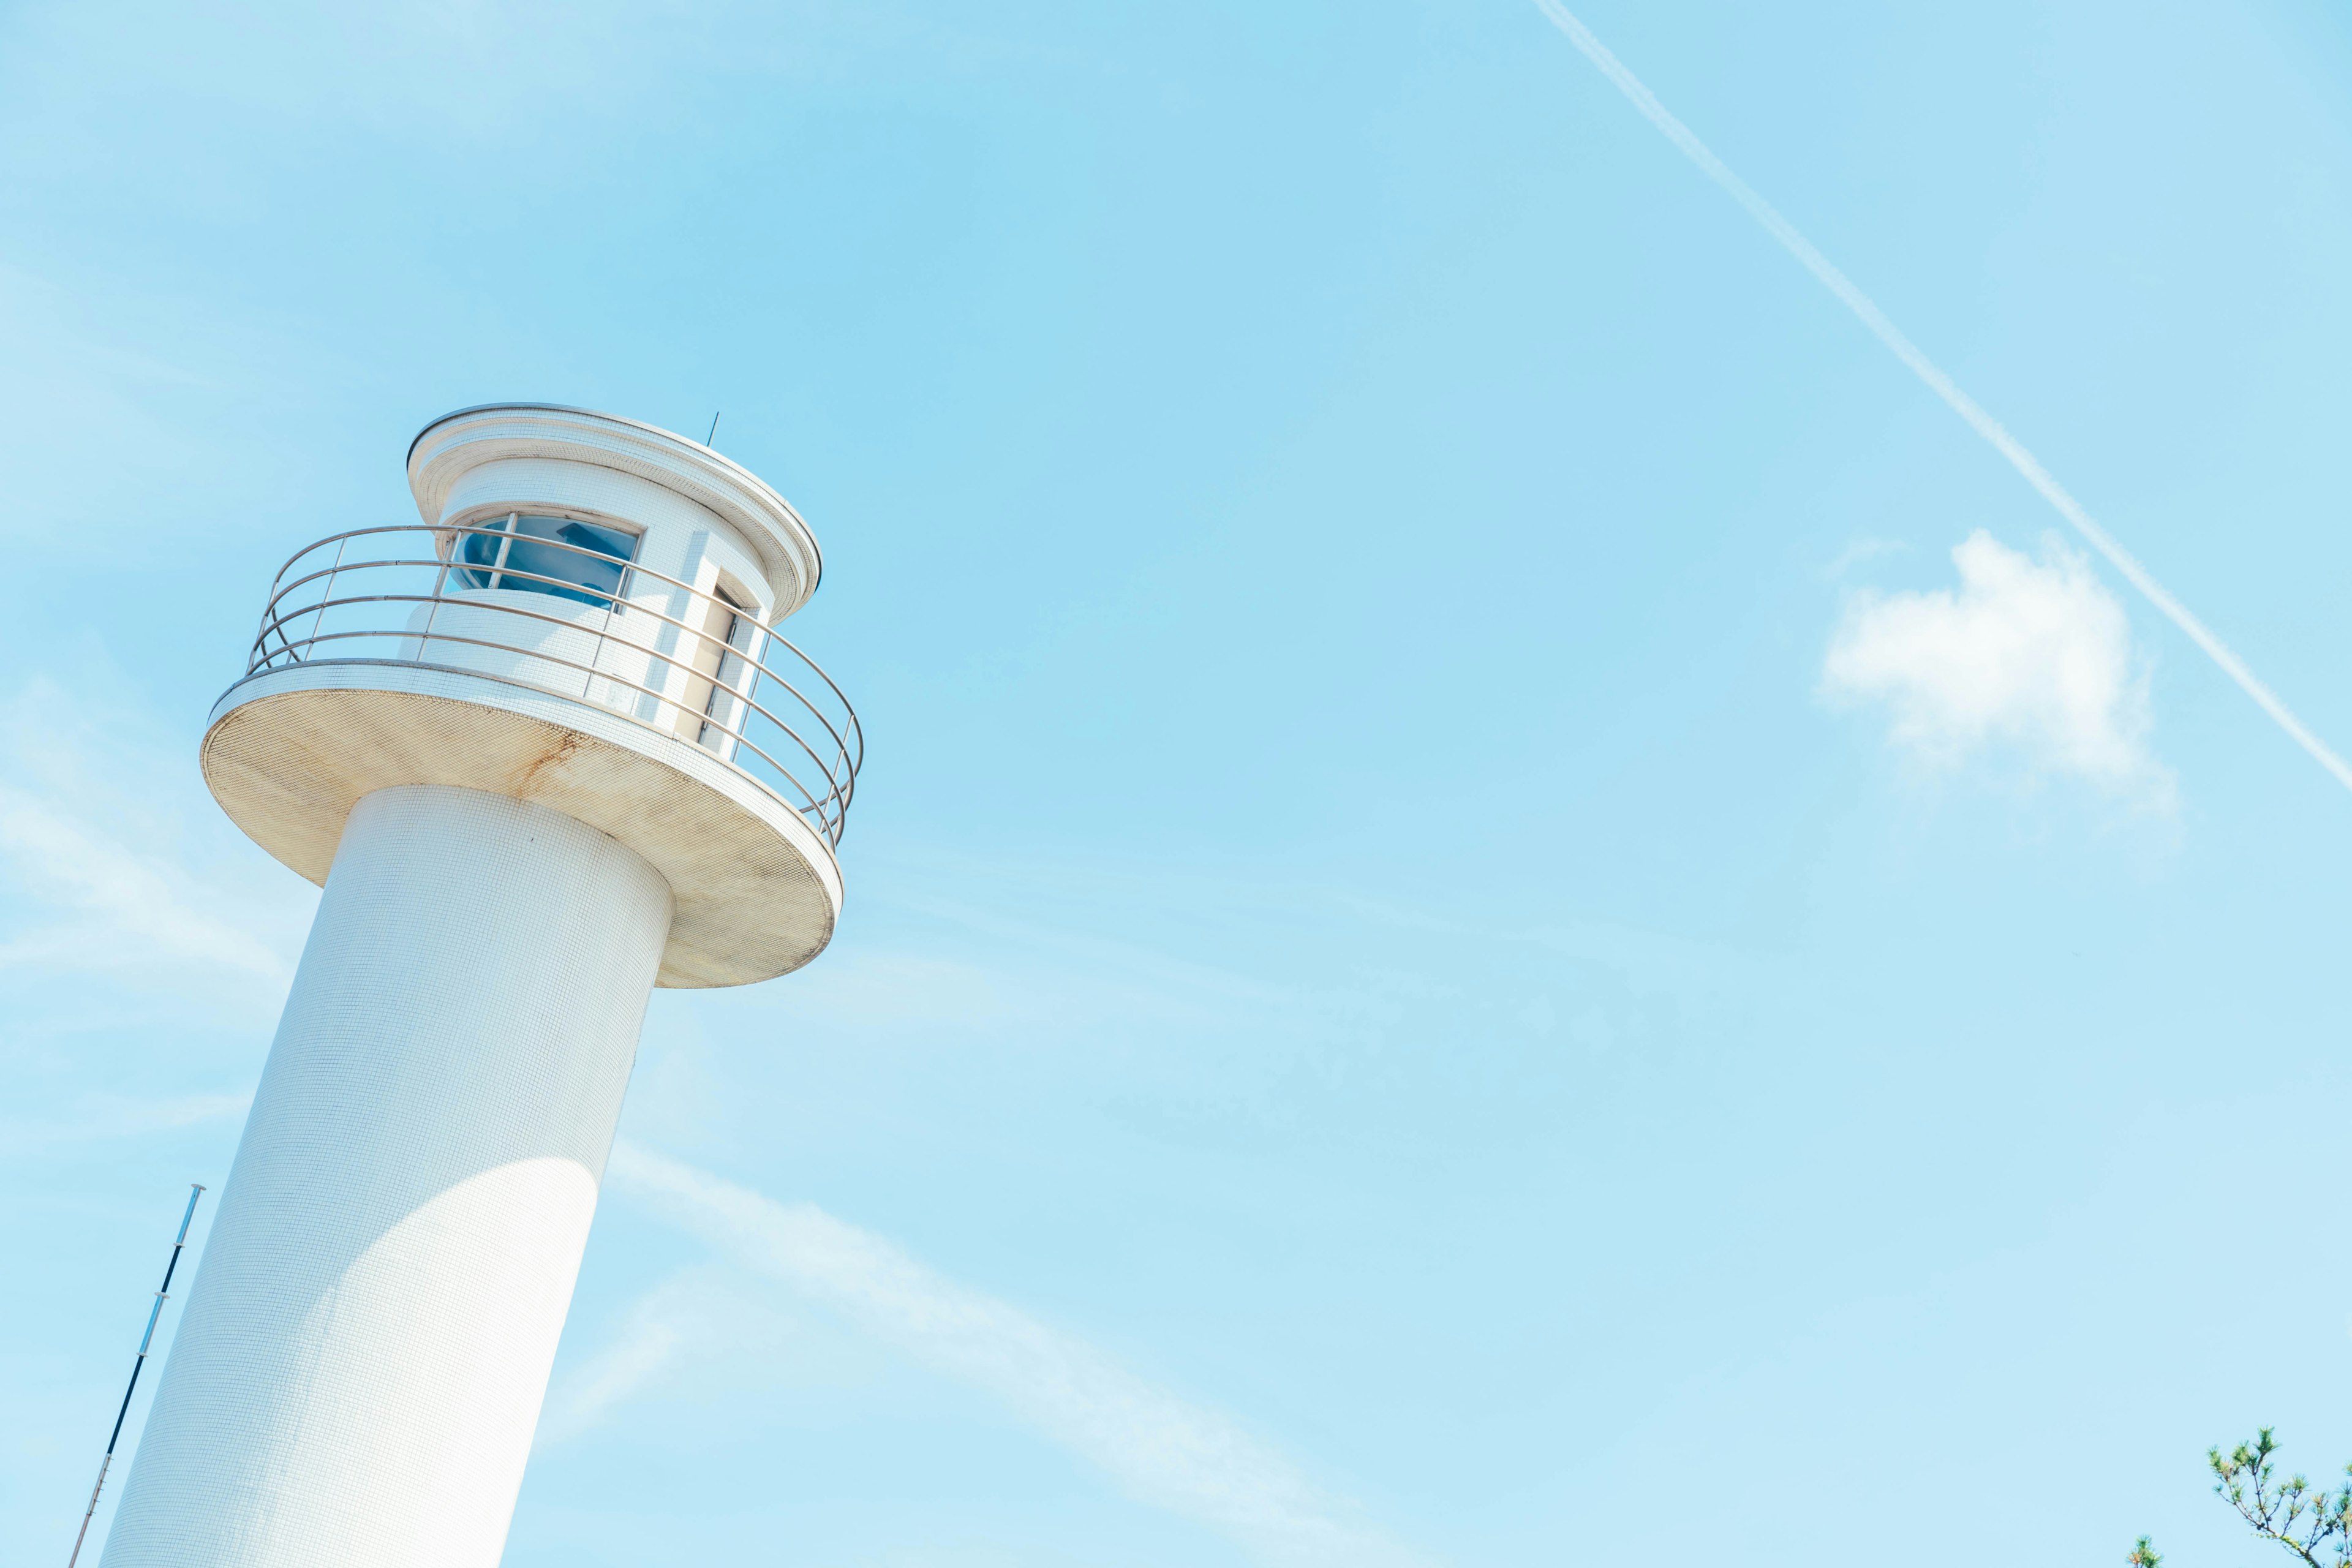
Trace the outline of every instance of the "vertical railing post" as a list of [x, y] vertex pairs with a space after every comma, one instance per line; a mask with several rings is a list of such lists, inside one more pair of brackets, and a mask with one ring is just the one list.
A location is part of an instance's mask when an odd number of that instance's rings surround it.
[[[437, 611], [443, 600], [447, 578], [452, 568], [450, 557], [441, 555], [437, 541], [432, 542], [438, 564], [428, 608], [427, 619], [420, 636], [416, 657], [421, 663], [429, 659], [429, 645], [432, 629], [437, 618]], [[452, 532], [449, 556], [455, 556], [460, 547], [457, 542], [463, 535]]]
[[505, 528], [490, 574], [489, 588], [498, 590], [502, 584], [502, 573], [508, 563], [512, 544], [519, 524], [519, 513], [509, 513], [506, 520]]
[[[302, 646], [306, 648], [314, 648], [322, 626], [324, 611], [331, 603], [337, 574], [348, 546], [349, 535], [339, 542], [335, 559], [329, 573], [314, 618], [312, 632]], [[298, 653], [294, 657], [298, 662], [304, 660], [305, 655]]]
[[607, 597], [604, 622], [583, 685], [582, 696], [583, 702], [592, 700], [593, 682], [601, 670], [602, 659], [620, 597], [629, 585], [629, 570], [625, 565], [614, 593]]

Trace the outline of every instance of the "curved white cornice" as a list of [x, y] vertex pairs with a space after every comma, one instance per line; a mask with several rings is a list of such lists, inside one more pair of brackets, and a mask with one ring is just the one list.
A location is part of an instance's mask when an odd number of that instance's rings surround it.
[[477, 406], [446, 415], [428, 425], [413, 441], [407, 458], [408, 479], [421, 515], [429, 525], [441, 522], [451, 493], [464, 475], [486, 464], [522, 457], [590, 464], [633, 475], [684, 496], [730, 523], [758, 551], [778, 599], [772, 619], [778, 622], [805, 603], [819, 583], [823, 559], [814, 534], [791, 504], [758, 477], [704, 445], [652, 426], [609, 414], [546, 404], [513, 403]]

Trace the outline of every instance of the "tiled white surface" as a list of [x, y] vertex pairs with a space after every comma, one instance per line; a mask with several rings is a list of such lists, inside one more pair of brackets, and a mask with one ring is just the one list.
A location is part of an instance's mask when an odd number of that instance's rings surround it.
[[106, 1568], [488, 1568], [499, 1558], [671, 915], [670, 889], [635, 853], [565, 816], [501, 795], [415, 785], [370, 795], [352, 810], [102, 1562]]

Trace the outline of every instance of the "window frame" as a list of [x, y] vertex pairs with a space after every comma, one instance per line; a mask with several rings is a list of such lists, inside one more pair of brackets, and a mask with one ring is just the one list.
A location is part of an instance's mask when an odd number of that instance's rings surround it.
[[[578, 508], [560, 506], [522, 507], [510, 503], [446, 523], [448, 546], [443, 559], [446, 576], [454, 576], [461, 588], [472, 592], [523, 592], [556, 598], [616, 615], [627, 613], [632, 575], [648, 532], [644, 526]], [[499, 579], [511, 570], [509, 560], [515, 541], [555, 544], [560, 554], [570, 556], [576, 551], [612, 563], [619, 573], [611, 590], [574, 581], [562, 587], [541, 581], [506, 585]], [[624, 558], [577, 546], [570, 541], [525, 533], [520, 527], [527, 521], [581, 523], [627, 539], [629, 553]], [[499, 536], [496, 561], [487, 563], [464, 559], [469, 542], [494, 534]]]
[[706, 627], [700, 635], [716, 653], [711, 670], [701, 672], [696, 660], [698, 678], [708, 684], [700, 704], [694, 743], [721, 755], [730, 754], [729, 742], [740, 743], [751, 701], [751, 692], [762, 668], [757, 659], [765, 650], [761, 640], [770, 629], [761, 616], [755, 596], [723, 569], [706, 595], [713, 612], [723, 609], [730, 622], [725, 635], [713, 638], [708, 622], [713, 616], [706, 611]]

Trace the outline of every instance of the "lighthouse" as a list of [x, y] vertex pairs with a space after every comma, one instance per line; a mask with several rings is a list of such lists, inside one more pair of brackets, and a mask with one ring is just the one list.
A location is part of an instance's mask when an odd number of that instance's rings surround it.
[[294, 554], [271, 586], [245, 670], [214, 707], [200, 754], [207, 786], [242, 831], [323, 892], [106, 1548], [104, 1568], [491, 1568], [500, 1557], [653, 989], [748, 984], [791, 972], [824, 949], [843, 905], [836, 849], [863, 752], [858, 722], [835, 685], [778, 629], [816, 590], [822, 559], [810, 529], [775, 489], [707, 446], [634, 420], [557, 405], [508, 403], [446, 415], [416, 436], [406, 462], [419, 521], [338, 531]]

